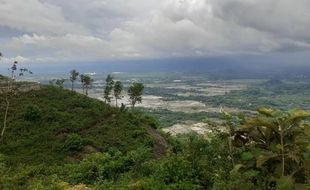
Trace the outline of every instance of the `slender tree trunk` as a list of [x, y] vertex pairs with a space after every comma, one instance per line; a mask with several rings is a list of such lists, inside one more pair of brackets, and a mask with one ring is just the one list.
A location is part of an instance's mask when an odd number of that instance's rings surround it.
[[9, 78], [7, 82], [7, 86], [6, 99], [5, 97], [6, 103], [6, 108], [4, 117], [3, 126], [1, 133], [0, 140], [1, 144], [3, 142], [4, 134], [7, 127], [7, 118], [10, 104], [9, 99], [10, 91], [11, 87], [11, 83]]
[[228, 137], [229, 151], [229, 155], [230, 153], [231, 161], [234, 168], [235, 165], [234, 157], [233, 153], [233, 149], [231, 136], [229, 137]]
[[282, 176], [285, 176], [285, 156], [284, 141], [284, 130], [282, 126], [281, 125], [279, 126], [280, 132], [280, 137], [281, 145], [281, 149], [282, 165]]
[[86, 96], [88, 96], [88, 88], [87, 86], [85, 90], [86, 92]]
[[232, 125], [227, 123], [226, 125], [226, 129], [227, 128], [229, 129], [228, 133], [229, 131], [228, 135], [229, 135], [227, 138], [227, 142], [229, 150], [229, 156], [231, 160], [231, 162], [234, 168], [235, 164], [234, 160], [233, 147], [233, 141], [232, 139], [234, 135], [234, 131], [232, 126], [230, 126]]
[[117, 97], [115, 97], [116, 107], [118, 107]]
[[74, 82], [72, 81], [71, 89], [73, 92], [74, 88]]
[[0, 140], [2, 144], [4, 138], [4, 134], [7, 127], [7, 118], [9, 109], [10, 103], [8, 99], [8, 97], [6, 97], [6, 108], [4, 117], [3, 126], [1, 133], [1, 137], [0, 138], [2, 140]]
[[132, 102], [132, 109], [136, 108], [135, 107], [135, 102]]

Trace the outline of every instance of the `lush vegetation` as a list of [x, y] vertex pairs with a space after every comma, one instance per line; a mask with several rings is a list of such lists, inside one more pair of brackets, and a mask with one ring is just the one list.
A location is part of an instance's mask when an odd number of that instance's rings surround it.
[[[24, 93], [19, 93], [12, 98], [8, 117], [8, 127], [2, 143], [0, 146], [1, 159], [1, 163], [10, 166], [5, 173], [7, 177], [13, 180], [14, 176], [9, 175], [20, 174], [25, 167], [35, 168], [40, 167], [50, 169], [66, 163], [74, 163], [78, 162], [84, 158], [86, 154], [113, 150], [118, 151], [123, 154], [135, 150], [144, 149], [149, 150], [153, 145], [153, 138], [145, 132], [150, 126], [154, 126], [153, 121], [148, 118], [142, 116], [138, 113], [133, 114], [124, 110], [113, 108], [99, 101], [91, 99], [77, 93], [53, 87], [42, 87], [41, 90]], [[12, 181], [1, 180], [1, 184], [7, 184], [15, 185]], [[23, 181], [19, 188], [25, 187], [29, 181], [21, 179]], [[5, 107], [1, 107], [1, 113], [4, 113]], [[12, 187], [0, 186], [7, 189], [12, 189]], [[1, 103], [5, 97], [1, 96]], [[0, 122], [3, 123], [3, 117], [1, 117]], [[2, 179], [6, 178], [2, 175]]]
[[[282, 111], [291, 106], [282, 106], [274, 103], [278, 96], [307, 96], [308, 85], [271, 80], [241, 91], [233, 91], [221, 96], [177, 96], [174, 89], [153, 87], [145, 89], [148, 94], [159, 94], [166, 100], [193, 100], [207, 103], [213, 106], [224, 104], [243, 109], [255, 110], [253, 106], [270, 105], [281, 109], [277, 110], [263, 108], [258, 110], [258, 114], [242, 115], [231, 115], [225, 112], [221, 113], [205, 112], [195, 113], [173, 112], [168, 110], [128, 109], [124, 106], [117, 108], [117, 100], [122, 98], [123, 83], [119, 81], [114, 82], [112, 75], [107, 75], [104, 96], [107, 103], [111, 102], [112, 94], [115, 98], [116, 108], [87, 96], [94, 80], [89, 75], [81, 75], [74, 70], [70, 72], [71, 91], [64, 89], [65, 78], [51, 81], [52, 86], [42, 86], [40, 90], [24, 92], [15, 91], [9, 95], [5, 92], [0, 94], [0, 102], [7, 103], [0, 107], [1, 112], [5, 112], [5, 117], [0, 117], [0, 122], [5, 124], [6, 131], [0, 145], [0, 189], [60, 189], [153, 189], [174, 189], [253, 190], [286, 190], [310, 188], [310, 126], [309, 121], [310, 113], [300, 110]], [[168, 126], [187, 120], [205, 121], [213, 125], [213, 133], [205, 135], [189, 134], [172, 137], [167, 134], [162, 134], [156, 130], [160, 126], [154, 116], [158, 118], [162, 126]], [[142, 100], [142, 93], [145, 87], [142, 83], [132, 83], [127, 89], [133, 107]], [[74, 83], [79, 75], [84, 95], [74, 92]], [[224, 122], [219, 125], [208, 120], [221, 118]], [[301, 108], [308, 100], [302, 100], [296, 101]], [[195, 86], [197, 81], [189, 80], [188, 85]], [[184, 89], [178, 89], [177, 92], [188, 92]], [[153, 112], [147, 116], [144, 111]], [[226, 127], [224, 131], [216, 129]], [[293, 94], [292, 86], [296, 87]], [[12, 76], [12, 83], [19, 84], [14, 81]], [[251, 101], [251, 105], [244, 104]]]
[[[74, 92], [50, 86], [44, 86], [39, 90], [16, 94], [12, 99], [8, 117], [8, 126], [3, 142], [0, 146], [0, 189], [84, 189], [88, 188], [97, 189], [194, 189], [239, 190], [241, 186], [243, 190], [262, 189], [271, 189], [288, 190], [296, 188], [305, 188], [309, 181], [309, 158], [310, 154], [309, 139], [309, 124], [307, 120], [309, 113], [299, 110], [284, 112], [268, 109], [260, 109], [259, 114], [248, 118], [242, 115], [234, 116], [225, 113], [227, 132], [215, 132], [206, 137], [192, 134], [176, 137], [172, 137], [158, 133], [155, 129], [158, 125], [156, 120], [137, 111], [120, 108], [114, 108], [104, 103]], [[5, 108], [1, 107], [2, 114]]]

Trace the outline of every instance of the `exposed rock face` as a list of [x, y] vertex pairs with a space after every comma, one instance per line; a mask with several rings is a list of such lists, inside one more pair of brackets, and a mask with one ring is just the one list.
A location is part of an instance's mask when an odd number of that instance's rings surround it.
[[[39, 90], [41, 88], [40, 83], [34, 82], [15, 82], [12, 86], [13, 89], [17, 89], [17, 91], [22, 92], [27, 92], [33, 90]], [[0, 81], [0, 93], [5, 92], [7, 89], [7, 82], [5, 81]]]
[[27, 84], [23, 84], [18, 87], [19, 91], [21, 92], [25, 92], [33, 90], [39, 90], [41, 86], [40, 85], [39, 83], [25, 83]]
[[149, 126], [146, 126], [145, 128], [147, 133], [154, 141], [153, 150], [155, 158], [159, 159], [160, 158], [166, 155], [167, 151], [171, 148], [169, 144], [163, 136], [155, 129]]

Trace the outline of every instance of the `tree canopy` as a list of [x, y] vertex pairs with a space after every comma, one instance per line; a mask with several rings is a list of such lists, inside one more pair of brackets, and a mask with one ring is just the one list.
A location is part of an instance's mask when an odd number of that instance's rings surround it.
[[104, 91], [104, 98], [106, 102], [110, 103], [111, 101], [111, 94], [114, 87], [114, 83], [113, 76], [109, 74], [106, 78], [106, 83]]
[[133, 83], [129, 88], [128, 91], [129, 99], [130, 97], [130, 102], [133, 108], [135, 107], [136, 103], [141, 103], [142, 101], [142, 96], [144, 88], [144, 85], [142, 83], [138, 83], [137, 82]]

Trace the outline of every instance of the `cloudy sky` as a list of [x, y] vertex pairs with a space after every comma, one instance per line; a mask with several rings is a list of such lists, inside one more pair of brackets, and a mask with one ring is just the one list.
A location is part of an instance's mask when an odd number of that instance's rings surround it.
[[25, 62], [35, 62], [39, 63], [75, 61], [126, 60], [185, 57], [205, 57], [235, 55], [270, 55], [274, 54], [283, 56], [298, 53], [309, 59], [310, 51], [310, 0], [304, 0], [0, 0], [0, 50], [5, 56], [4, 61], [9, 61], [15, 59]]

